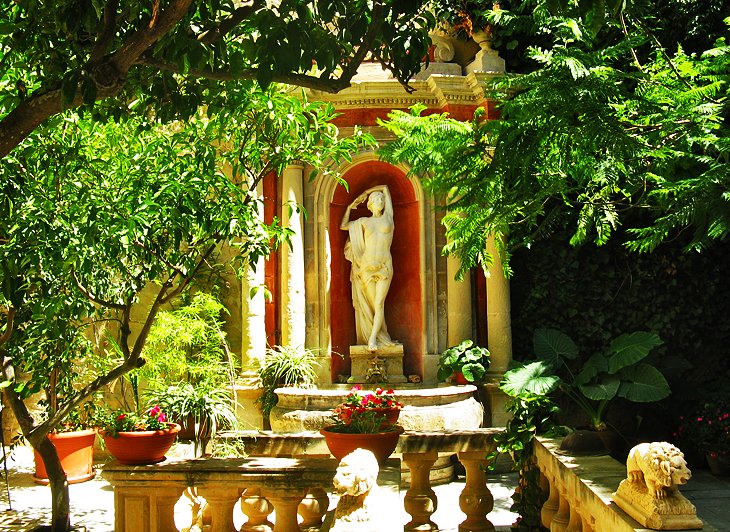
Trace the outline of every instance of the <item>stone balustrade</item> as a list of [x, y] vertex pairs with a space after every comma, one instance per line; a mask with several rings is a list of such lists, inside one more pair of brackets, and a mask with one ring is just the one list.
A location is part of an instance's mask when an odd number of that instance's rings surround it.
[[[267, 524], [276, 532], [295, 532], [320, 530], [329, 505], [328, 493], [338, 462], [330, 457], [322, 436], [318, 433], [278, 434], [267, 432], [226, 433], [225, 438], [242, 439], [249, 457], [244, 459], [224, 459], [204, 458], [180, 460], [145, 466], [127, 466], [112, 462], [104, 467], [103, 475], [115, 489], [115, 532], [175, 532], [174, 506], [186, 488], [194, 487], [210, 506], [211, 532], [230, 532], [234, 530], [233, 517], [234, 508], [238, 503], [248, 520], [240, 531], [267, 530]], [[406, 432], [401, 435], [397, 451], [411, 471], [411, 483], [404, 496], [404, 509], [411, 517], [404, 530], [439, 530], [431, 518], [439, 503], [429, 481], [429, 471], [440, 453], [456, 454], [466, 471], [465, 486], [459, 498], [459, 505], [466, 517], [459, 527], [462, 532], [495, 530], [487, 516], [493, 507], [493, 499], [486, 480], [487, 455], [495, 448], [494, 435], [501, 429], [475, 429], [464, 431]], [[274, 524], [267, 523], [273, 511], [276, 516]]]
[[[626, 465], [608, 456], [569, 456], [558, 452], [561, 439], [537, 438], [535, 442], [534, 457], [541, 474], [541, 487], [548, 496], [541, 509], [541, 524], [552, 532], [633, 532], [646, 530], [612, 501], [612, 495], [617, 489], [621, 481], [626, 478]], [[705, 526], [705, 532], [715, 531], [714, 527]]]

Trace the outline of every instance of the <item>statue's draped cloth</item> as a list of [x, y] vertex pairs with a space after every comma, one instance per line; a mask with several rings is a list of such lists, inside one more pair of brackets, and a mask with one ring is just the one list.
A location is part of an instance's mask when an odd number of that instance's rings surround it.
[[[358, 344], [366, 345], [372, 330], [375, 311], [374, 301], [368, 296], [367, 285], [382, 280], [391, 280], [393, 276], [393, 270], [392, 259], [388, 253], [388, 260], [367, 260], [366, 253], [366, 245], [363, 224], [364, 217], [350, 223], [348, 230], [349, 238], [344, 247], [345, 258], [352, 263], [350, 278], [352, 289], [352, 298], [356, 321], [357, 340]], [[395, 345], [388, 332], [384, 321], [376, 340], [378, 346]], [[374, 294], [374, 290], [370, 291]]]

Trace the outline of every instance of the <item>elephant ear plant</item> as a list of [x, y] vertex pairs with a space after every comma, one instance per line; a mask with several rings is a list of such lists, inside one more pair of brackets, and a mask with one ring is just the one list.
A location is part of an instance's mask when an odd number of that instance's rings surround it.
[[605, 350], [594, 354], [581, 363], [578, 347], [565, 333], [551, 329], [537, 329], [534, 334], [534, 349], [537, 359], [506, 372], [501, 387], [508, 395], [516, 396], [526, 392], [541, 395], [547, 395], [559, 389], [588, 415], [591, 427], [596, 430], [606, 430], [605, 413], [611, 401], [618, 397], [637, 403], [654, 402], [667, 397], [670, 392], [669, 385], [660, 371], [650, 364], [644, 361], [652, 349], [662, 343], [660, 338], [654, 333], [638, 331], [621, 335], [611, 341]]

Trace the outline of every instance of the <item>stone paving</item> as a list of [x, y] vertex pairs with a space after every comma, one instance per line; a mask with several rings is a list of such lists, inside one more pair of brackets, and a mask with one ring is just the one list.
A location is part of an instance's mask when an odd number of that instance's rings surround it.
[[[36, 485], [31, 478], [34, 470], [32, 450], [24, 446], [13, 450], [8, 463], [10, 498], [9, 504], [4, 482], [4, 473], [0, 467], [0, 532], [26, 532], [41, 524], [47, 524], [50, 516], [50, 488]], [[70, 490], [73, 524], [86, 532], [113, 532], [113, 490], [106, 481], [98, 475], [93, 479], [83, 483], [71, 485]], [[438, 498], [438, 508], [431, 519], [445, 532], [457, 532], [459, 523], [465, 518], [458, 505], [458, 498], [464, 486], [463, 477], [447, 485], [435, 486], [434, 490]], [[516, 481], [515, 474], [490, 475], [489, 486], [495, 500], [495, 508], [488, 516], [498, 531], [507, 531], [517, 517], [509, 509]], [[398, 532], [409, 519], [402, 506], [404, 489], [400, 491], [401, 501], [397, 508], [402, 524], [387, 532]], [[182, 502], [176, 516], [176, 523], [181, 527], [191, 520]], [[244, 515], [239, 515], [234, 522], [238, 528], [243, 523]]]

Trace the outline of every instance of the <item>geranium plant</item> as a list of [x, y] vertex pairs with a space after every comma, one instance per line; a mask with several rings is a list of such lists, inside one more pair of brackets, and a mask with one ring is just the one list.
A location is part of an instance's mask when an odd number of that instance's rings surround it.
[[687, 416], [681, 416], [677, 431], [674, 435], [677, 439], [684, 441], [703, 452], [725, 454], [730, 454], [730, 397], [706, 402], [691, 415]]
[[101, 428], [104, 433], [116, 438], [120, 432], [158, 431], [168, 429], [169, 425], [166, 415], [158, 404], [151, 408], [142, 412], [126, 412], [119, 410], [111, 412], [104, 417], [103, 424]]
[[386, 391], [382, 388], [376, 388], [374, 393], [364, 393], [360, 385], [355, 385], [342, 403], [334, 410], [334, 419], [335, 425], [331, 430], [343, 433], [368, 434], [393, 430], [394, 424], [389, 419], [388, 410], [400, 410], [403, 406], [396, 398], [394, 390], [390, 389]]

